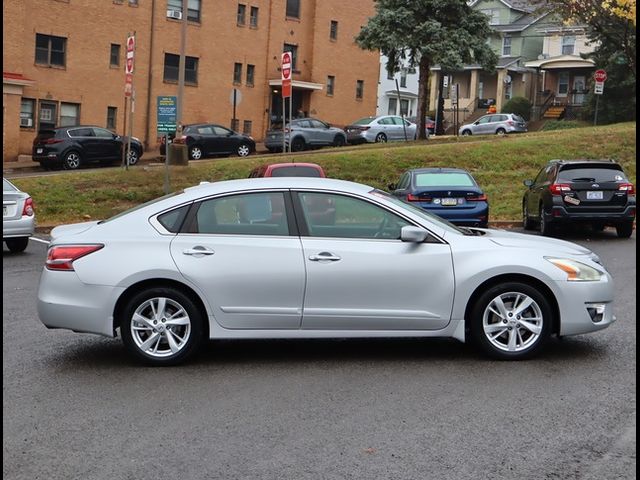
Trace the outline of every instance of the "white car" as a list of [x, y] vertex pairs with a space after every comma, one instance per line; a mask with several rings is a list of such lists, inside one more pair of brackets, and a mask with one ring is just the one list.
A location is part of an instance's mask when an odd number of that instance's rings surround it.
[[566, 241], [496, 230], [459, 228], [372, 187], [339, 180], [299, 177], [236, 180], [203, 184], [157, 200], [105, 221], [55, 227], [38, 290], [38, 313], [45, 326], [113, 336], [119, 331], [127, 348], [135, 357], [154, 365], [178, 364], [194, 353], [205, 338], [454, 337], [461, 341], [470, 340], [487, 354], [500, 359], [523, 359], [538, 353], [553, 334], [561, 336], [595, 332], [613, 323], [613, 280], [594, 252]]
[[399, 116], [389, 115], [382, 115], [384, 116], [362, 118], [345, 127], [348, 142], [353, 144], [369, 142], [370, 143], [385, 143], [389, 141], [411, 141], [416, 139], [417, 125]]
[[3, 178], [3, 240], [10, 251], [16, 253], [23, 252], [28, 245], [29, 238], [35, 233], [35, 219], [34, 204], [32, 199], [29, 194], [21, 191], [7, 179]]

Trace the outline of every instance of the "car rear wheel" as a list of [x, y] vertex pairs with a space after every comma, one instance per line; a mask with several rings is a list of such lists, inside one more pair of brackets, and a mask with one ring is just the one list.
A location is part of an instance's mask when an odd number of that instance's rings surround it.
[[128, 165], [136, 165], [138, 162], [140, 158], [140, 153], [137, 149], [133, 148], [132, 148], [127, 156], [128, 160]]
[[383, 133], [379, 133], [375, 138], [375, 142], [378, 143], [386, 143], [387, 141], [387, 136]]
[[189, 155], [190, 159], [194, 160], [198, 160], [202, 158], [203, 156], [203, 152], [201, 148], [201, 147], [196, 145], [189, 148]]
[[633, 222], [627, 222], [616, 225], [616, 229], [618, 237], [623, 238], [628, 238], [632, 235], [633, 231]]
[[469, 130], [464, 130], [462, 133], [463, 136], [471, 136], [472, 134], [473, 133]]
[[472, 308], [470, 329], [471, 339], [484, 353], [494, 358], [504, 360], [520, 360], [529, 358], [541, 351], [548, 341], [552, 330], [553, 316], [551, 305], [543, 293], [534, 287], [520, 282], [505, 282], [490, 288], [479, 297]]
[[79, 168], [81, 164], [81, 157], [79, 153], [75, 151], [71, 151], [66, 153], [63, 159], [62, 165], [65, 170], [75, 170]]
[[539, 219], [540, 233], [544, 236], [550, 236], [552, 232], [552, 226], [550, 222], [545, 218], [544, 209], [542, 205], [540, 206]]
[[533, 222], [530, 217], [529, 215], [528, 208], [525, 201], [524, 203], [523, 201], [523, 228], [526, 230], [533, 230], [534, 226]]
[[346, 140], [344, 136], [342, 135], [336, 135], [334, 139], [333, 146], [338, 147], [342, 147], [346, 145]]
[[24, 251], [28, 245], [29, 237], [20, 237], [18, 238], [9, 238], [4, 240], [9, 250], [14, 253], [19, 253]]
[[291, 144], [291, 151], [296, 152], [300, 152], [305, 150], [306, 146], [305, 142], [303, 138], [297, 137], [298, 138], [294, 138]]
[[241, 157], [245, 157], [249, 155], [251, 153], [251, 149], [249, 145], [245, 143], [241, 143], [237, 148], [236, 152], [237, 156]]
[[203, 332], [203, 322], [202, 315], [193, 300], [179, 290], [168, 287], [154, 287], [146, 290], [136, 295], [129, 301], [124, 309], [120, 324], [123, 342], [129, 353], [146, 363], [155, 366], [175, 365], [182, 362], [196, 352], [202, 340]]
[[500, 128], [496, 130], [496, 135], [502, 136], [506, 134], [506, 130], [502, 128]]

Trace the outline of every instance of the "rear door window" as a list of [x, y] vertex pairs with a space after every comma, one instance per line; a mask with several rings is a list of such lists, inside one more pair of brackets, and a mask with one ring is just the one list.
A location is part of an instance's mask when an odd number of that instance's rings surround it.
[[73, 138], [80, 137], [91, 137], [95, 136], [92, 128], [78, 128], [76, 129], [72, 129], [68, 131], [69, 136]]

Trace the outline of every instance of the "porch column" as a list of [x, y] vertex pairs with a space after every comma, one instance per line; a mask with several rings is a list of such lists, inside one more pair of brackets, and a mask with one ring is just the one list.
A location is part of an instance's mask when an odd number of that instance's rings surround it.
[[505, 84], [504, 81], [506, 77], [507, 73], [507, 69], [500, 69], [498, 71], [496, 91], [496, 106], [497, 112], [500, 112], [502, 108], [504, 100], [504, 88]]
[[439, 80], [441, 72], [436, 70], [431, 72], [430, 77], [430, 84], [429, 107], [429, 111], [435, 111], [437, 107], [437, 88], [439, 84]]
[[[474, 100], [478, 95], [479, 74], [479, 70], [471, 70], [471, 76], [470, 91], [469, 95], [470, 99]], [[476, 102], [473, 106], [474, 110], [478, 104]]]

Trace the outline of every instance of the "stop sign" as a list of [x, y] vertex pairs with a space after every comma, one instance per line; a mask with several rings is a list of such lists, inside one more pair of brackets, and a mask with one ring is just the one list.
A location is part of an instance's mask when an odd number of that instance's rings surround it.
[[600, 69], [596, 71], [594, 75], [594, 80], [595, 78], [596, 82], [604, 82], [607, 78], [607, 74], [605, 70], [601, 69]]

